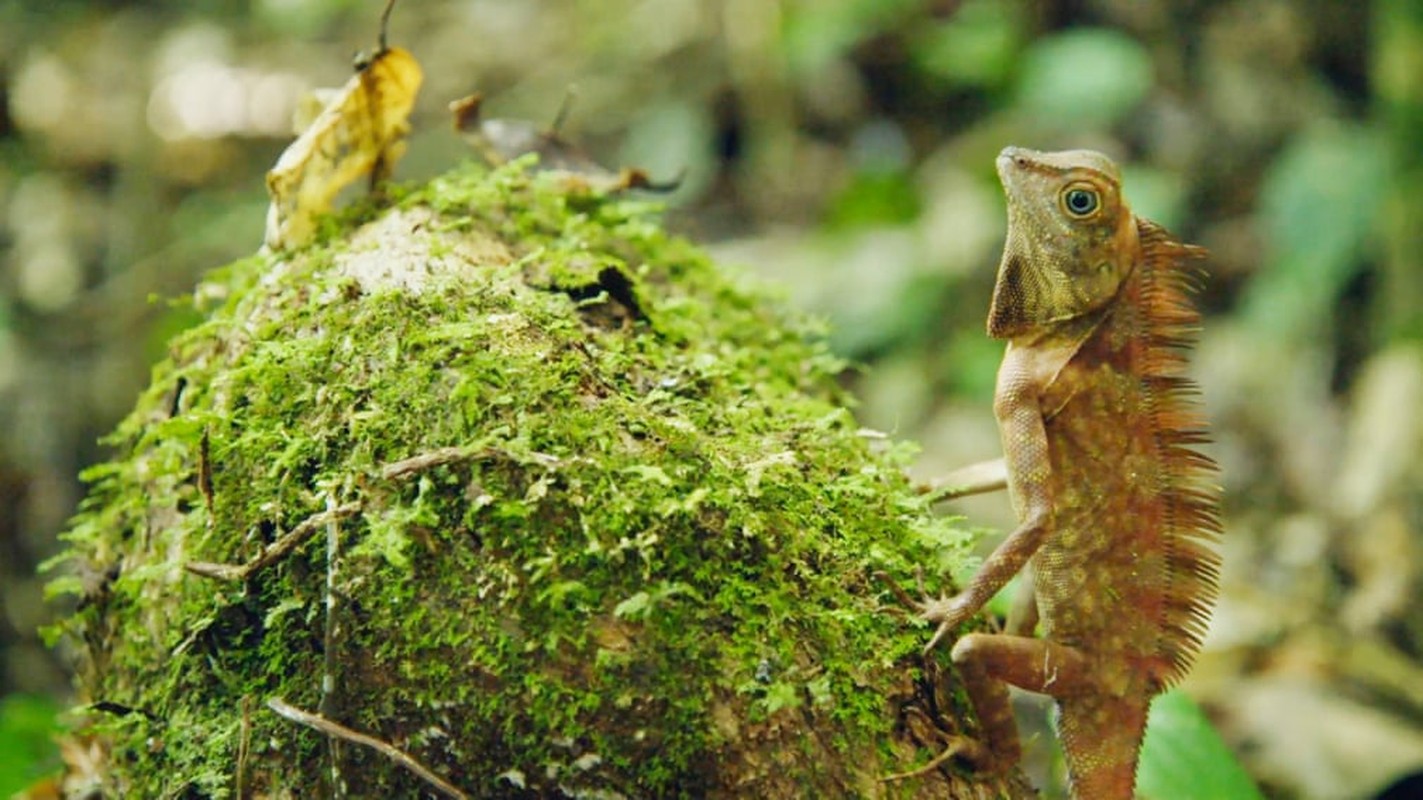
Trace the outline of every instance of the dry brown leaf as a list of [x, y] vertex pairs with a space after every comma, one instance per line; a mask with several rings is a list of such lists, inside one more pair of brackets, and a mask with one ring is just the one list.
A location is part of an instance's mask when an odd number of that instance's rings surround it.
[[560, 129], [572, 101], [566, 100], [552, 126], [545, 128], [532, 121], [507, 119], [484, 119], [481, 114], [484, 95], [475, 93], [448, 103], [456, 130], [489, 166], [498, 166], [530, 153], [538, 154], [538, 170], [560, 176], [567, 192], [579, 194], [609, 194], [634, 189], [662, 193], [675, 191], [683, 180], [680, 175], [668, 181], [655, 181], [642, 168], [624, 167], [615, 171], [603, 166], [576, 144], [562, 136]]
[[403, 152], [410, 114], [424, 76], [414, 55], [399, 47], [382, 47], [323, 108], [308, 128], [286, 149], [266, 178], [271, 199], [265, 237], [266, 246], [283, 251], [308, 242], [316, 229], [316, 218], [330, 211], [335, 197], [342, 189], [363, 176], [371, 175], [373, 185], [387, 176]]

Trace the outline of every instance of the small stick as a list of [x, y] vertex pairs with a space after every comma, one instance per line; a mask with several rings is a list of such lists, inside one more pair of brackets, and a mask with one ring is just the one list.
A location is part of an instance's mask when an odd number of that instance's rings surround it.
[[[505, 451], [491, 447], [475, 448], [455, 446], [437, 449], [387, 464], [381, 468], [380, 477], [388, 481], [407, 477], [443, 465], [465, 461], [474, 461], [502, 457], [515, 461], [517, 457]], [[554, 466], [560, 463], [558, 457], [542, 453], [530, 453], [530, 459], [547, 466]]]
[[[337, 641], [340, 634], [339, 608], [337, 590], [339, 563], [340, 535], [339, 520], [333, 519], [327, 523], [327, 548], [325, 594], [324, 662], [322, 682], [322, 696], [318, 709], [321, 714], [329, 718], [337, 714], [337, 668], [340, 661]], [[346, 784], [341, 774], [342, 750], [338, 739], [331, 737], [328, 741], [333, 794], [337, 799], [346, 797]], [[327, 494], [327, 509], [335, 508], [335, 498]]]
[[359, 512], [362, 506], [360, 502], [353, 501], [312, 515], [260, 552], [255, 558], [241, 565], [222, 564], [207, 562], [188, 562], [184, 567], [190, 572], [199, 576], [228, 581], [245, 581], [258, 571], [280, 560], [306, 541], [323, 525]]
[[879, 779], [883, 783], [895, 782], [925, 776], [937, 769], [960, 752], [961, 748], [960, 742], [956, 741], [950, 743], [940, 754], [924, 765], [913, 770], [884, 776]]
[[235, 779], [235, 795], [238, 800], [246, 799], [245, 782], [245, 773], [250, 751], [251, 717], [251, 695], [244, 695], [241, 702], [241, 720]]
[[403, 478], [436, 467], [467, 460], [474, 460], [490, 456], [490, 451], [486, 449], [475, 450], [465, 447], [446, 447], [427, 452], [398, 461], [386, 464], [381, 470], [381, 479], [388, 480]]
[[[307, 540], [321, 527], [359, 512], [362, 506], [357, 500], [312, 515], [267, 547], [253, 559], [243, 564], [237, 565], [206, 562], [188, 562], [184, 568], [195, 575], [228, 581], [244, 581], [258, 571], [283, 558]], [[407, 477], [435, 467], [462, 461], [487, 459], [502, 455], [514, 458], [503, 451], [491, 448], [448, 447], [438, 449], [387, 464], [381, 468], [380, 477], [385, 480], [393, 480]], [[558, 465], [558, 457], [541, 453], [530, 453], [531, 458], [548, 466]]]
[[882, 570], [878, 570], [873, 574], [886, 585], [897, 598], [907, 609], [917, 611], [922, 610], [922, 603], [913, 598], [886, 572]]
[[380, 31], [378, 41], [378, 51], [377, 56], [384, 54], [388, 50], [387, 37], [388, 22], [396, 0], [388, 0], [385, 8], [381, 16], [380, 25]]
[[207, 524], [210, 529], [214, 523], [215, 496], [213, 482], [213, 474], [210, 453], [210, 432], [205, 428], [200, 441], [199, 458], [198, 487], [203, 497], [207, 514]]
[[1000, 458], [973, 464], [959, 469], [937, 479], [924, 483], [918, 484], [916, 488], [919, 494], [932, 495], [931, 502], [941, 502], [979, 494], [1003, 490], [1007, 487], [1007, 470], [1004, 458]]
[[469, 795], [446, 781], [403, 751], [384, 741], [355, 731], [319, 715], [310, 713], [289, 705], [280, 697], [273, 697], [266, 702], [269, 708], [286, 719], [314, 729], [329, 736], [373, 748], [437, 789], [446, 796], [458, 800], [469, 800]]
[[578, 93], [577, 85], [570, 84], [566, 89], [564, 97], [548, 132], [551, 137], [557, 138], [566, 122]]

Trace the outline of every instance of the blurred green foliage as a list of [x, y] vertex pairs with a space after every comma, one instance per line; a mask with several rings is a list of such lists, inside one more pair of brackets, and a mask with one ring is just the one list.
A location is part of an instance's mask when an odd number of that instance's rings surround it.
[[0, 698], [0, 798], [7, 798], [19, 792], [46, 774], [59, 771], [60, 766], [58, 750], [53, 737], [60, 731], [57, 716], [60, 709], [52, 698], [33, 695], [14, 694]]
[[1109, 29], [1078, 28], [1039, 40], [1024, 54], [1016, 104], [1022, 112], [1032, 117], [1034, 122], [1054, 131], [1068, 132], [1101, 128], [1119, 121], [1140, 103], [1154, 84], [1152, 62], [1142, 45], [1123, 32]]
[[1244, 313], [1259, 334], [1288, 342], [1304, 338], [1327, 339], [1331, 334], [1328, 321], [1346, 283], [1360, 271], [1364, 258], [1376, 244], [1380, 207], [1388, 176], [1388, 153], [1378, 133], [1368, 126], [1325, 120], [1301, 132], [1270, 166], [1262, 182], [1259, 207], [1261, 231], [1267, 243], [1265, 268], [1247, 291]]
[[1262, 800], [1263, 796], [1202, 711], [1184, 692], [1177, 690], [1161, 695], [1153, 702], [1138, 772], [1138, 795], [1149, 800]]
[[827, 64], [842, 57], [867, 36], [885, 30], [914, 13], [921, 4], [916, 0], [799, 0], [786, 5], [781, 51], [792, 72], [800, 74], [814, 74]]
[[921, 71], [949, 85], [973, 86], [992, 89], [1004, 86], [1017, 67], [1017, 57], [1024, 43], [1025, 34], [1020, 5], [989, 0], [974, 0], [964, 4], [948, 21], [935, 25], [924, 26], [911, 41], [914, 59]]
[[911, 180], [911, 176], [901, 171], [859, 173], [827, 208], [823, 224], [826, 230], [864, 226], [903, 224], [911, 222], [920, 214], [920, 198]]

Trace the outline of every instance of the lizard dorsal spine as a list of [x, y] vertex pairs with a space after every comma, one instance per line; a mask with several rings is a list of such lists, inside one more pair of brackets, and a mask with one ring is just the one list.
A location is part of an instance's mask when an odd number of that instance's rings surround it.
[[1201, 319], [1190, 298], [1198, 289], [1202, 272], [1191, 263], [1205, 257], [1205, 249], [1176, 242], [1163, 228], [1149, 221], [1137, 219], [1141, 250], [1138, 307], [1140, 324], [1140, 373], [1148, 400], [1162, 484], [1160, 492], [1168, 585], [1160, 609], [1158, 654], [1166, 668], [1159, 678], [1162, 688], [1175, 683], [1188, 671], [1203, 640], [1217, 593], [1220, 558], [1214, 547], [1220, 536], [1219, 487], [1214, 484], [1215, 462], [1194, 447], [1209, 441], [1206, 423], [1199, 407], [1197, 386], [1186, 374], [1186, 354], [1195, 341]]

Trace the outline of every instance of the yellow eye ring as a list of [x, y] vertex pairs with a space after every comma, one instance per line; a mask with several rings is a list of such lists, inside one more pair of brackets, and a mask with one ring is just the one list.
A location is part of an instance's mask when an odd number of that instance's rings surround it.
[[1101, 206], [1100, 194], [1096, 189], [1087, 184], [1077, 183], [1067, 186], [1060, 195], [1060, 205], [1069, 216], [1079, 219], [1086, 219], [1096, 214]]

